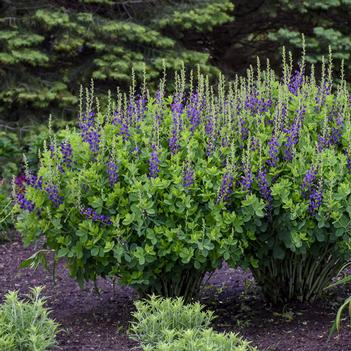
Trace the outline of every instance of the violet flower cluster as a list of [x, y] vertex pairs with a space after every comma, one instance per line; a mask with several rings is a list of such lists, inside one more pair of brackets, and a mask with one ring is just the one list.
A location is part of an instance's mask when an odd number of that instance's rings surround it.
[[30, 212], [34, 211], [35, 207], [34, 203], [26, 198], [23, 192], [17, 194], [17, 202], [22, 210], [27, 210]]
[[86, 219], [90, 219], [95, 222], [99, 222], [102, 224], [107, 225], [111, 225], [112, 223], [112, 222], [109, 216], [98, 214], [96, 211], [89, 207], [85, 208], [82, 208], [80, 212]]
[[37, 176], [31, 173], [29, 173], [26, 177], [26, 183], [32, 187], [36, 189], [42, 189], [43, 185], [43, 178], [41, 177], [38, 178]]
[[301, 67], [295, 71], [290, 80], [288, 87], [289, 91], [294, 95], [297, 96], [302, 85], [304, 80], [304, 68], [301, 68]]
[[100, 142], [101, 135], [100, 135], [98, 126], [96, 126], [95, 118], [95, 114], [94, 112], [90, 112], [89, 116], [83, 116], [80, 121], [79, 125], [81, 129], [81, 134], [83, 141], [88, 143], [91, 151], [93, 154], [97, 154], [99, 152]]
[[317, 179], [318, 170], [316, 166], [312, 165], [310, 168], [306, 173], [303, 179], [301, 187], [303, 197], [306, 198], [315, 184]]
[[249, 191], [251, 190], [253, 182], [253, 175], [250, 163], [247, 161], [245, 161], [242, 168], [243, 168], [243, 173], [241, 177], [241, 184], [244, 190]]
[[250, 111], [252, 115], [261, 114], [268, 111], [272, 105], [272, 100], [270, 99], [264, 99], [263, 97], [259, 97], [257, 90], [250, 95], [246, 97], [245, 104], [245, 109]]
[[225, 172], [222, 178], [221, 184], [218, 196], [217, 197], [216, 203], [220, 203], [222, 201], [228, 201], [229, 199], [230, 194], [233, 192], [233, 186], [234, 178], [230, 171], [229, 173], [228, 171], [226, 172]]
[[273, 199], [272, 194], [267, 177], [267, 172], [265, 169], [261, 169], [258, 173], [258, 184], [261, 197], [265, 200], [267, 204], [266, 207], [267, 212], [270, 212], [272, 208], [272, 203]]
[[57, 207], [61, 204], [63, 203], [63, 199], [59, 194], [58, 188], [56, 185], [52, 184], [47, 184], [45, 188], [45, 190], [47, 193], [49, 197], [49, 198], [55, 207]]
[[160, 164], [160, 160], [158, 154], [158, 150], [156, 144], [153, 144], [152, 147], [152, 151], [150, 155], [149, 164], [149, 177], [152, 178], [156, 178], [158, 175], [160, 171], [159, 164]]
[[118, 180], [118, 167], [117, 165], [114, 161], [110, 160], [109, 160], [107, 164], [107, 172], [109, 180], [110, 186], [113, 187]]
[[273, 136], [269, 142], [268, 141], [269, 149], [269, 155], [270, 157], [267, 162], [269, 166], [274, 167], [276, 166], [279, 161], [279, 149], [280, 145], [276, 136], [274, 134]]
[[184, 169], [183, 176], [183, 183], [184, 187], [190, 187], [194, 182], [194, 177], [195, 173], [194, 170], [191, 165], [189, 161], [187, 161]]

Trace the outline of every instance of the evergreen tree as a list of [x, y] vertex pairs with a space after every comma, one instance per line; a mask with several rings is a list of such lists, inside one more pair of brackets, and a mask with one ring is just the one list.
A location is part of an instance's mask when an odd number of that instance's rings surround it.
[[199, 65], [201, 70], [210, 74], [217, 74], [218, 70], [209, 63], [210, 55], [205, 46], [200, 49], [194, 50], [183, 45], [184, 34], [190, 29], [195, 33], [211, 32], [214, 28], [232, 19], [233, 4], [228, 0], [183, 1], [131, 0], [81, 0], [77, 1], [55, 0], [26, 1], [20, 0], [4, 0], [0, 9], [0, 73], [1, 78], [0, 99], [0, 112], [3, 117], [11, 120], [26, 117], [46, 117], [50, 110], [64, 115], [77, 101], [80, 82], [87, 84], [92, 77], [95, 81], [96, 86], [105, 92], [108, 87], [114, 90], [117, 86], [126, 86], [130, 84], [132, 67], [137, 78], [142, 79], [144, 70], [149, 81], [156, 81], [163, 73], [163, 61], [168, 71], [179, 69], [183, 63], [191, 68]]

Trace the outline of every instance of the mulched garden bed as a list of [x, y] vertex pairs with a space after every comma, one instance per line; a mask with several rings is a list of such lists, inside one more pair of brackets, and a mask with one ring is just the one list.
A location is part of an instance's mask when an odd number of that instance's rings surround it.
[[[344, 324], [342, 332], [327, 342], [328, 332], [337, 308], [350, 291], [343, 288], [336, 289], [329, 298], [311, 305], [301, 305], [297, 304], [278, 307], [273, 307], [263, 301], [250, 274], [241, 270], [234, 270], [224, 266], [207, 281], [201, 293], [201, 302], [216, 312], [217, 318], [214, 326], [217, 330], [238, 332], [258, 346], [261, 351], [351, 351], [351, 329]], [[137, 345], [128, 339], [127, 330], [134, 299], [136, 295], [131, 288], [122, 287], [107, 280], [98, 280], [100, 295], [96, 293], [92, 284], [88, 284], [83, 290], [71, 279], [63, 265], [59, 265], [56, 276], [56, 284], [53, 284], [52, 276], [40, 268], [36, 271], [29, 269], [18, 270], [18, 264], [35, 252], [34, 248], [23, 248], [20, 240], [17, 236], [13, 241], [0, 245], [0, 301], [8, 290], [18, 290], [24, 294], [32, 286], [45, 285], [44, 293], [48, 298], [48, 304], [53, 311], [52, 316], [61, 324], [63, 331], [59, 336], [59, 345], [57, 350], [78, 351], [124, 351], [134, 349]]]

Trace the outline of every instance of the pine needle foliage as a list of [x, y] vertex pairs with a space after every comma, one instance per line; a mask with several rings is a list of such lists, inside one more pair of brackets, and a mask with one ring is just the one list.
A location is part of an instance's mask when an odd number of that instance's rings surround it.
[[134, 1], [82, 0], [74, 2], [47, 0], [34, 2], [22, 1], [5, 1], [0, 10], [2, 16], [0, 20], [0, 112], [7, 120], [33, 117], [39, 118], [47, 115], [49, 110], [57, 116], [65, 115], [77, 101], [77, 88], [80, 83], [88, 83], [91, 77], [95, 79], [97, 88], [110, 88], [114, 90], [116, 86], [128, 86], [131, 81], [130, 69], [134, 69], [135, 76], [141, 78], [145, 71], [146, 77], [151, 83], [163, 75], [164, 66], [171, 70], [179, 70], [183, 62], [187, 65], [199, 65], [204, 72], [217, 75], [218, 70], [209, 63], [209, 54], [203, 50], [197, 51], [186, 48], [180, 39], [180, 34], [191, 27], [194, 32], [209, 32], [217, 26], [232, 19], [231, 14], [233, 6], [229, 0], [181, 1], [177, 3], [168, 0], [156, 1]]

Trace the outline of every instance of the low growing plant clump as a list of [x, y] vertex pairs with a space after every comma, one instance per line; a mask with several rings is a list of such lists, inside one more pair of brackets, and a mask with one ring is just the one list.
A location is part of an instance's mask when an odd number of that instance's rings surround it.
[[324, 64], [320, 83], [315, 80], [313, 66], [308, 76], [303, 59], [295, 72], [291, 64], [284, 63], [283, 77], [278, 79], [268, 66], [261, 72], [259, 61], [256, 73], [251, 67], [246, 75], [227, 84], [221, 76], [217, 85], [211, 86], [206, 78], [198, 72], [196, 85], [192, 76], [187, 83], [184, 71], [175, 77], [175, 94], [166, 97], [163, 79], [154, 97], [150, 95], [144, 85], [137, 94], [133, 84], [128, 94], [117, 93], [116, 100], [109, 96], [107, 105], [103, 109], [93, 95], [93, 89], [87, 91], [84, 105], [82, 100], [77, 128], [64, 130], [59, 134], [60, 142], [52, 135], [40, 158], [41, 166], [37, 175], [27, 170], [27, 185], [24, 193], [18, 195], [18, 207], [21, 211], [17, 228], [22, 232], [25, 243], [34, 242], [44, 235], [48, 247], [67, 260], [72, 276], [80, 281], [93, 280], [98, 276], [119, 276], [122, 283], [133, 285], [143, 293], [154, 293], [165, 296], [184, 296], [187, 301], [197, 292], [204, 274], [218, 268], [224, 259], [232, 266], [250, 266], [265, 295], [274, 302], [292, 300], [311, 301], [317, 297], [350, 256], [351, 137], [350, 96], [344, 81], [335, 86], [332, 80], [332, 59], [327, 68]]
[[132, 338], [140, 342], [143, 350], [148, 351], [220, 351], [255, 351], [257, 348], [251, 347], [249, 343], [233, 333], [225, 334], [216, 332], [211, 329], [210, 325], [214, 318], [212, 311], [204, 311], [202, 306], [198, 303], [185, 305], [181, 298], [173, 299], [168, 298], [164, 299], [153, 296], [148, 300], [136, 302], [136, 310], [133, 314], [135, 321], [133, 322], [130, 330]]
[[42, 288], [33, 288], [28, 302], [19, 300], [17, 292], [9, 292], [5, 297], [5, 301], [0, 307], [0, 349], [8, 351], [45, 351], [53, 348], [56, 344], [56, 335], [58, 332], [58, 324], [49, 317], [49, 312], [45, 307], [45, 299], [39, 296]]

